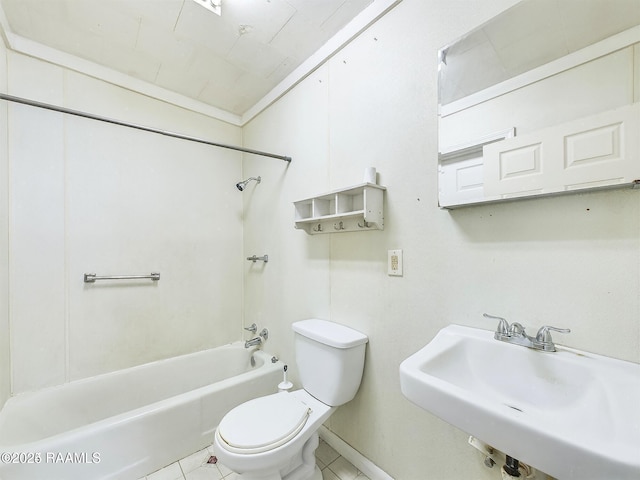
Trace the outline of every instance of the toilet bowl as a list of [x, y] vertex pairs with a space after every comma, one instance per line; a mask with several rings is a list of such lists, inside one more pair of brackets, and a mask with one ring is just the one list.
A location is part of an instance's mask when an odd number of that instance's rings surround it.
[[[326, 405], [316, 399], [303, 390], [298, 390], [290, 393], [282, 392], [252, 400], [237, 407], [224, 417], [216, 431], [214, 443], [214, 451], [223, 464], [240, 475], [242, 479], [273, 479], [313, 478], [312, 474], [315, 469], [315, 460], [314, 453], [318, 443], [317, 432], [320, 426], [337, 408]], [[292, 469], [303, 469], [307, 476], [291, 477]], [[311, 458], [305, 459], [304, 452], [306, 447]], [[257, 471], [255, 475], [250, 475], [252, 471]]]
[[351, 400], [355, 395], [361, 382], [367, 336], [345, 326], [322, 320], [313, 319], [294, 323], [296, 354], [296, 359], [303, 388], [292, 392], [281, 392], [251, 400], [233, 409], [222, 419], [215, 433], [214, 451], [220, 462], [238, 474], [242, 480], [322, 480], [322, 475], [315, 462], [315, 450], [318, 445], [318, 429], [339, 406]]

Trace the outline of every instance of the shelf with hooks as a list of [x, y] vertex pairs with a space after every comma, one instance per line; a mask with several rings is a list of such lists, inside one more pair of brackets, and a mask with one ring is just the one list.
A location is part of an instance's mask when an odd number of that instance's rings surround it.
[[365, 183], [327, 193], [294, 202], [295, 212], [295, 228], [304, 230], [307, 234], [336, 233], [351, 231], [384, 230], [383, 196], [386, 188], [372, 183]]

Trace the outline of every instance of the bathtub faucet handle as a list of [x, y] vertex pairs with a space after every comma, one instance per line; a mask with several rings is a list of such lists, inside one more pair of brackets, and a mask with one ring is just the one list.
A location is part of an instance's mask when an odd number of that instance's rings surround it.
[[257, 331], [257, 327], [256, 323], [254, 323], [249, 327], [244, 327], [244, 330], [251, 332], [255, 334]]
[[259, 335], [259, 336], [263, 338], [264, 341], [268, 340], [269, 332], [267, 328], [263, 328]]
[[268, 339], [269, 333], [267, 328], [263, 328], [259, 335], [245, 342], [245, 348], [249, 348], [253, 346], [261, 347], [262, 343]]

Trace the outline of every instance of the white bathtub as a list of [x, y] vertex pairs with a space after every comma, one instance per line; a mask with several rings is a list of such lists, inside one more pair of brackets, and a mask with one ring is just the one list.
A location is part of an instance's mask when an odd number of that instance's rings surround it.
[[248, 399], [276, 392], [278, 383], [282, 378], [282, 362], [272, 363], [270, 355], [260, 351], [254, 352], [255, 367], [251, 366], [251, 352], [240, 342], [213, 349], [147, 364], [35, 392], [21, 394], [9, 399], [0, 413], [0, 480], [78, 480], [111, 479], [134, 480], [201, 449], [213, 442], [215, 429], [226, 412]]

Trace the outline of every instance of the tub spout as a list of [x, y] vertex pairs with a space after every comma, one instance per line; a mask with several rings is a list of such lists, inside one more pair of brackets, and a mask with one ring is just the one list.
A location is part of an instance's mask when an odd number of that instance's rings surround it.
[[245, 348], [249, 348], [253, 346], [261, 346], [263, 342], [267, 340], [268, 338], [269, 333], [267, 328], [263, 328], [259, 335], [259, 336], [245, 342]]
[[263, 341], [262, 337], [259, 336], [245, 342], [245, 348], [249, 348], [253, 346], [259, 346], [261, 345]]

